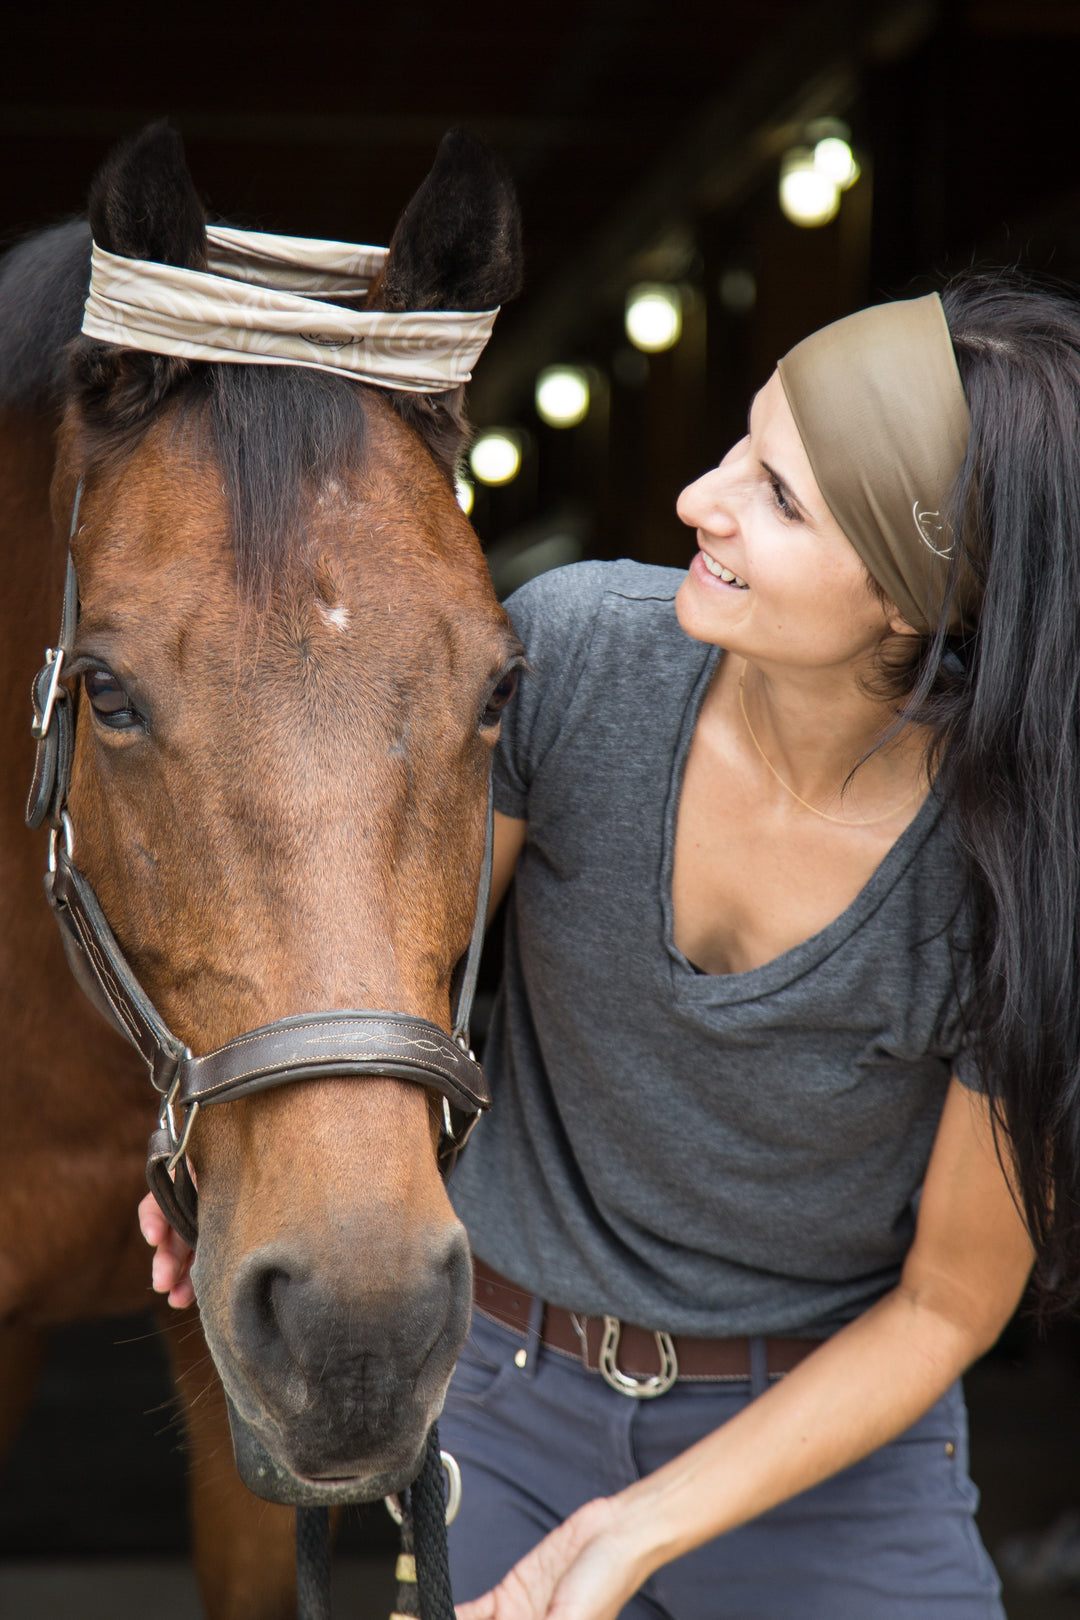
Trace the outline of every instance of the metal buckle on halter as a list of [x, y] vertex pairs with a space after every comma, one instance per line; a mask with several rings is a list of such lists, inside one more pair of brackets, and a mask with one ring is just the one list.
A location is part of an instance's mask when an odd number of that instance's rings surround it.
[[48, 858], [48, 873], [55, 873], [57, 869], [59, 838], [62, 830], [64, 842], [64, 853], [70, 862], [73, 858], [74, 843], [73, 826], [70, 816], [66, 810], [61, 810], [60, 827], [51, 827], [49, 833]]
[[[463, 1127], [455, 1132], [448, 1098], [444, 1095], [442, 1101], [442, 1127], [444, 1140], [455, 1150], [460, 1150], [466, 1143], [479, 1118], [479, 1113], [475, 1112], [469, 1115]], [[468, 1055], [473, 1058], [471, 1049]]]
[[658, 1373], [639, 1378], [624, 1372], [617, 1366], [617, 1356], [622, 1324], [618, 1318], [604, 1315], [604, 1330], [599, 1359], [599, 1370], [605, 1381], [619, 1393], [635, 1399], [650, 1399], [666, 1393], [674, 1384], [678, 1376], [678, 1362], [671, 1335], [662, 1330], [653, 1330], [660, 1361], [660, 1369]]
[[193, 1101], [186, 1106], [182, 1129], [178, 1131], [175, 1113], [175, 1104], [181, 1078], [179, 1071], [169, 1090], [163, 1097], [158, 1119], [159, 1127], [168, 1131], [170, 1145], [174, 1151], [166, 1163], [166, 1170], [172, 1175], [185, 1154], [192, 1128], [200, 1106], [198, 1101]]
[[39, 741], [46, 735], [50, 727], [65, 654], [63, 649], [46, 648], [46, 666], [51, 671], [49, 685], [40, 719], [35, 718], [31, 725], [32, 736]]

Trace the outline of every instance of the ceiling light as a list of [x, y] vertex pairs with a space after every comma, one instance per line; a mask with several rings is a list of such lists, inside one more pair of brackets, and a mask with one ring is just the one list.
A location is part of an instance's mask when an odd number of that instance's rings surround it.
[[511, 430], [495, 429], [482, 433], [473, 445], [469, 459], [470, 468], [477, 480], [485, 484], [498, 486], [510, 483], [519, 474], [521, 463], [521, 448], [519, 436]]
[[840, 190], [835, 180], [815, 166], [814, 151], [807, 146], [790, 149], [782, 160], [779, 195], [782, 211], [791, 222], [803, 227], [815, 227], [824, 225], [834, 218], [839, 209]]
[[657, 353], [673, 347], [680, 339], [682, 327], [682, 304], [679, 289], [674, 286], [656, 283], [643, 283], [631, 289], [627, 296], [625, 316], [625, 327], [627, 335], [636, 348], [647, 353]]
[[565, 428], [575, 426], [585, 418], [589, 410], [590, 398], [589, 378], [584, 368], [568, 366], [550, 366], [541, 371], [537, 378], [535, 392], [535, 406], [540, 417], [548, 426]]
[[859, 177], [860, 169], [848, 140], [835, 136], [829, 136], [816, 142], [813, 148], [813, 163], [815, 170], [827, 176], [840, 190], [847, 190]]

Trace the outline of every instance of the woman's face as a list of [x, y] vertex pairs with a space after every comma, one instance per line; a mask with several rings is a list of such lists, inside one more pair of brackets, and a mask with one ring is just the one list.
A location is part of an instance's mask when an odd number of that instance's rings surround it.
[[813, 667], [863, 662], [891, 629], [903, 629], [902, 621], [883, 607], [871, 585], [865, 566], [829, 511], [818, 488], [779, 379], [775, 372], [753, 401], [748, 435], [732, 448], [717, 467], [683, 490], [676, 506], [680, 519], [695, 531], [699, 549], [676, 599], [681, 627], [694, 638], [719, 645], [752, 660]]

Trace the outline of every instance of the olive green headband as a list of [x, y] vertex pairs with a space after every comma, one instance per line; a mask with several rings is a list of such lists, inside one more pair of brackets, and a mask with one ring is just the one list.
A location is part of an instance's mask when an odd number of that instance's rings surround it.
[[[777, 364], [780, 379], [823, 499], [871, 574], [910, 625], [921, 632], [937, 629], [955, 541], [944, 517], [968, 445], [969, 414], [940, 297], [933, 295], [869, 308], [838, 321], [802, 341]], [[951, 631], [975, 622], [979, 596], [969, 569], [961, 566], [949, 622]]]

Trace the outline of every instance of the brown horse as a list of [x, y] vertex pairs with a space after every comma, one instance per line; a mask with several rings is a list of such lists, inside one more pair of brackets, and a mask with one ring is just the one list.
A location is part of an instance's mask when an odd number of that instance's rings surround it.
[[[45, 644], [54, 642], [76, 485], [83, 490], [71, 548], [79, 582], [77, 722], [69, 804], [76, 856], [136, 977], [169, 1026], [197, 1054], [285, 1016], [337, 1008], [392, 1009], [450, 1027], [451, 977], [470, 940], [483, 841], [490, 753], [520, 653], [452, 487], [464, 426], [458, 395], [397, 395], [305, 368], [190, 363], [78, 338], [91, 235], [111, 252], [199, 269], [205, 264], [204, 217], [174, 134], [158, 125], [110, 158], [91, 190], [90, 224], [56, 228], [14, 250], [0, 273], [0, 520], [4, 524], [2, 893], [3, 1131], [0, 1135], [0, 1313], [5, 1425], [10, 1432], [31, 1383], [42, 1334], [53, 1324], [143, 1306], [149, 1262], [134, 1225], [155, 1101], [141, 1061], [76, 991], [40, 891], [45, 841], [23, 829], [23, 800], [32, 762], [26, 693]], [[202, 1327], [231, 1400], [284, 1474], [311, 1488], [342, 1478], [392, 1490], [412, 1475], [467, 1327], [471, 1273], [464, 1233], [448, 1202], [436, 1157], [442, 1106], [421, 1084], [330, 1076], [231, 1100], [200, 1114], [187, 1151], [198, 1186], [200, 1235], [194, 1272]], [[451, 136], [402, 220], [369, 308], [486, 310], [513, 294], [518, 278], [517, 211], [503, 174], [475, 142]], [[265, 1620], [294, 1612], [290, 1511], [249, 1497], [231, 1466], [222, 1394], [191, 1323], [171, 1338], [191, 1436], [196, 1553], [209, 1614]]]

